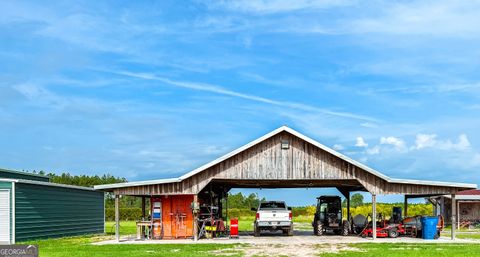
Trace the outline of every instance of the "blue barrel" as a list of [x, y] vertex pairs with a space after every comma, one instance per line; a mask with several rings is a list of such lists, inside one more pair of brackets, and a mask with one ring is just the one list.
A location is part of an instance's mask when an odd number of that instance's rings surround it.
[[431, 240], [435, 239], [435, 236], [437, 232], [438, 217], [437, 216], [434, 216], [430, 217], [423, 217], [421, 218], [422, 230], [422, 238], [425, 239]]

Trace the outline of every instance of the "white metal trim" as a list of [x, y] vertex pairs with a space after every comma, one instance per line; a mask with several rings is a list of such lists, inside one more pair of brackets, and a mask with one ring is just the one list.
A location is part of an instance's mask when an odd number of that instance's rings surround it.
[[[458, 195], [457, 193], [456, 198], [457, 200], [468, 201], [480, 201], [480, 195]], [[442, 196], [450, 199], [452, 197], [449, 195], [444, 195]]]
[[12, 236], [11, 240], [12, 244], [15, 244], [16, 242], [16, 203], [15, 199], [16, 195], [16, 189], [15, 191], [16, 183], [12, 181], [11, 201], [12, 203], [12, 218], [11, 216], [12, 222]]
[[98, 185], [94, 186], [95, 191], [96, 190], [109, 189], [126, 187], [135, 186], [139, 186], [157, 184], [163, 184], [176, 182], [180, 182], [183, 181], [179, 178], [172, 178], [170, 179], [164, 179], [152, 180], [140, 181], [132, 182], [118, 183], [110, 184]]
[[255, 145], [281, 132], [285, 131], [323, 150], [348, 162], [390, 183], [409, 184], [436, 186], [442, 186], [464, 188], [477, 188], [477, 184], [455, 183], [449, 182], [431, 181], [396, 179], [391, 178], [381, 173], [376, 170], [365, 165], [342, 154], [286, 126], [282, 126], [263, 136], [214, 160], [195, 169], [177, 178], [144, 181], [110, 184], [94, 186], [94, 189], [98, 190], [120, 188], [134, 186], [140, 186], [156, 184], [162, 184], [180, 182], [221, 162]]

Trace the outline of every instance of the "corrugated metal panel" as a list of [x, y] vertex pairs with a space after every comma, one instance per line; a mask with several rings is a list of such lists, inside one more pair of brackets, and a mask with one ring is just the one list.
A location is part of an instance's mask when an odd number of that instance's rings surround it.
[[59, 187], [20, 183], [16, 183], [16, 240], [21, 241], [39, 238], [57, 237], [98, 233], [104, 233], [104, 196], [102, 192], [91, 191]]
[[24, 172], [11, 170], [3, 169], [0, 168], [0, 178], [17, 179], [34, 180], [36, 181], [49, 182], [49, 177], [43, 176], [41, 175]]
[[10, 214], [10, 190], [6, 189], [0, 189], [0, 244], [10, 244]]

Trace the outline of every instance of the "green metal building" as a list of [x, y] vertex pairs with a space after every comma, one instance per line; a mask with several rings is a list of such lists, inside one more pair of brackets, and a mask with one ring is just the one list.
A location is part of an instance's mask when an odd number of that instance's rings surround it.
[[23, 241], [41, 238], [48, 238], [88, 234], [104, 233], [104, 192], [95, 191], [91, 188], [50, 183], [48, 177], [24, 172], [0, 169], [0, 244], [12, 244]]

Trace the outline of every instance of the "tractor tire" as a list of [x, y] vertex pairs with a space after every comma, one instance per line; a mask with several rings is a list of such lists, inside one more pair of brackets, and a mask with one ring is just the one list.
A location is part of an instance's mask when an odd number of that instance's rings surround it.
[[399, 234], [396, 228], [392, 228], [388, 230], [388, 236], [391, 238], [396, 238], [400, 235]]
[[317, 221], [314, 221], [312, 225], [313, 227], [313, 231], [314, 235], [318, 235], [318, 232]]
[[350, 223], [346, 220], [344, 220], [342, 225], [341, 234], [343, 236], [348, 236], [350, 231]]
[[260, 230], [256, 224], [254, 227], [254, 237], [259, 237], [260, 235]]
[[318, 223], [318, 221], [316, 225], [317, 231], [317, 236], [322, 236], [324, 233], [323, 229], [323, 225], [322, 223]]

